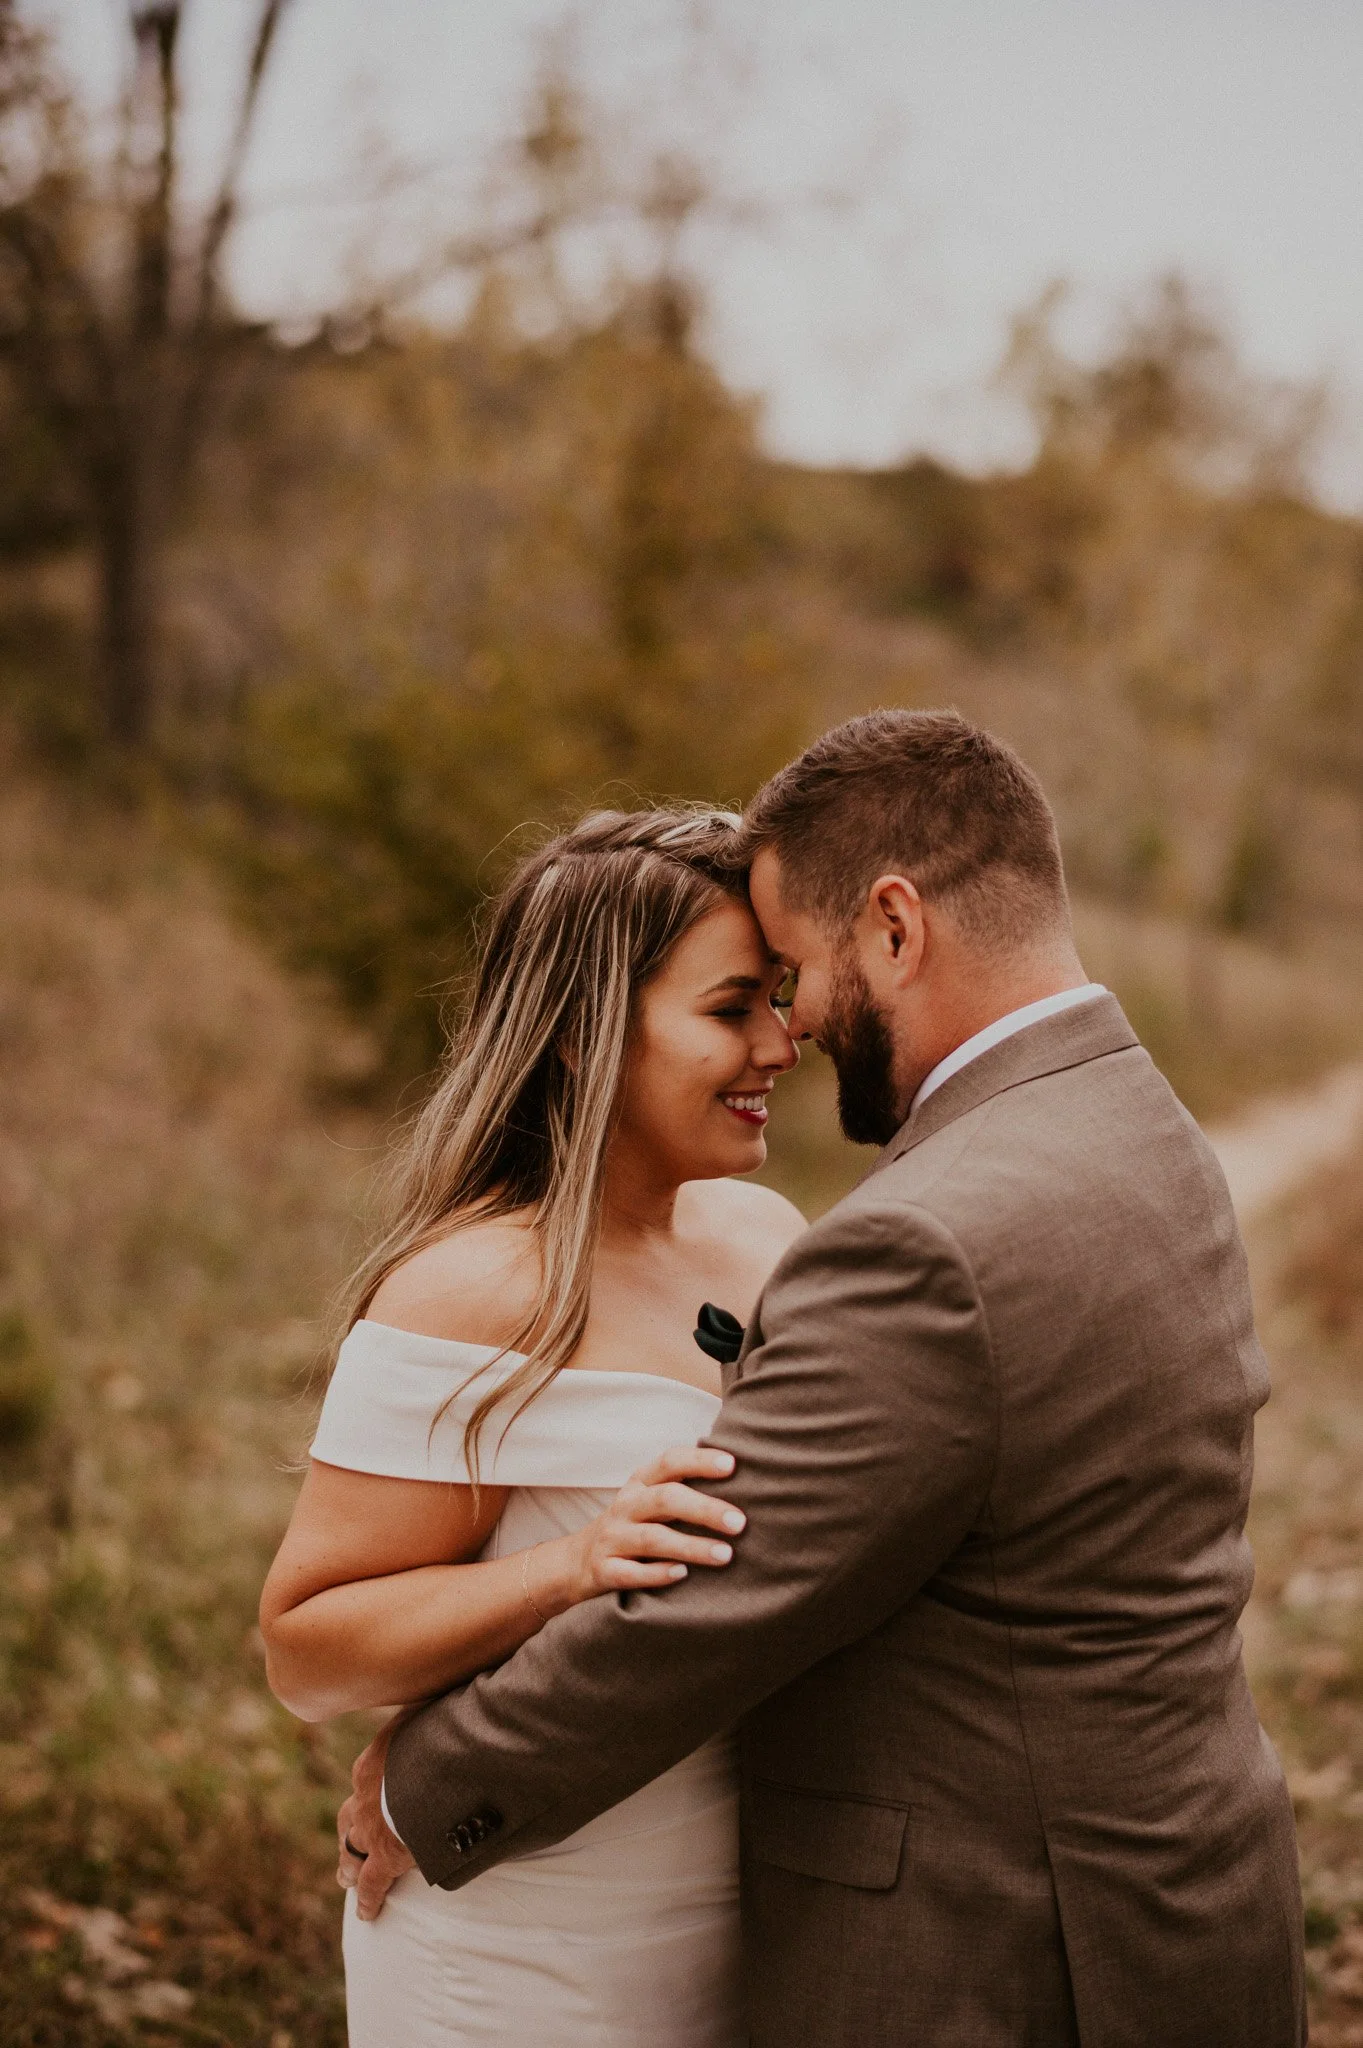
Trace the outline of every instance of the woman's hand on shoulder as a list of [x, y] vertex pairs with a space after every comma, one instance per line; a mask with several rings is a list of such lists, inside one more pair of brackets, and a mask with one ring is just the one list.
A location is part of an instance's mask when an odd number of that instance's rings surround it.
[[474, 1219], [455, 1225], [448, 1235], [414, 1253], [384, 1278], [366, 1309], [366, 1319], [417, 1334], [480, 1345], [510, 1343], [534, 1307], [538, 1291], [539, 1255], [528, 1220], [510, 1218]]

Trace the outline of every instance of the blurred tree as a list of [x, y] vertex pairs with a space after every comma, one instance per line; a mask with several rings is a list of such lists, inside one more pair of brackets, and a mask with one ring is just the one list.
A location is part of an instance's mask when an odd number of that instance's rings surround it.
[[[1089, 767], [1080, 872], [1088, 885], [1159, 896], [1198, 923], [1237, 930], [1286, 928], [1296, 879], [1295, 851], [1312, 721], [1309, 687], [1342, 637], [1352, 584], [1350, 535], [1311, 504], [1305, 465], [1323, 417], [1323, 393], [1277, 386], [1246, 371], [1221, 328], [1180, 278], [1159, 280], [1097, 361], [1076, 361], [1056, 336], [1063, 293], [1055, 287], [1017, 323], [1003, 375], [1031, 409], [1039, 446], [1033, 466], [993, 490], [978, 609], [996, 631], [1061, 663], [1091, 704], [1106, 742]], [[1179, 820], [1176, 837], [1162, 840], [1158, 865], [1132, 859], [1134, 823], [1149, 816]]]
[[[811, 722], [809, 650], [775, 577], [767, 471], [755, 447], [753, 412], [727, 394], [644, 288], [594, 331], [529, 339], [507, 327], [507, 296], [479, 305], [464, 331], [339, 358], [319, 347], [281, 363], [269, 420], [242, 422], [243, 459], [225, 435], [215, 444], [212, 545], [182, 567], [183, 591], [198, 602], [201, 706], [228, 705], [179, 725], [181, 784], [198, 788], [213, 838], [268, 930], [300, 963], [326, 971], [377, 1030], [394, 1068], [423, 1064], [438, 1043], [435, 993], [461, 961], [471, 915], [530, 820], [547, 827], [591, 800], [631, 803], [666, 794], [737, 801], [805, 737]], [[268, 495], [253, 451], [261, 434], [274, 455]], [[252, 682], [234, 695], [239, 666]]]
[[[182, 716], [169, 704], [160, 749], [263, 923], [297, 962], [326, 971], [375, 1030], [391, 1070], [425, 1063], [438, 1045], [437, 995], [462, 960], [471, 916], [528, 819], [546, 826], [594, 799], [629, 803], [663, 795], [739, 799], [808, 733], [807, 653], [770, 578], [775, 547], [769, 469], [756, 446], [756, 409], [730, 394], [694, 344], [697, 299], [681, 248], [688, 222], [710, 201], [704, 175], [674, 154], [624, 166], [604, 160], [603, 122], [550, 52], [480, 213], [404, 269], [384, 244], [385, 269], [355, 295], [352, 314], [297, 348], [271, 347], [219, 419], [203, 492], [176, 541], [173, 625]], [[462, 320], [422, 318], [428, 289], [457, 270], [476, 287]], [[620, 261], [591, 269], [577, 238], [585, 226], [615, 245]]]
[[221, 262], [237, 213], [241, 174], [285, 0], [260, 0], [227, 151], [214, 197], [203, 218], [192, 218], [181, 196], [181, 87], [178, 63], [184, 0], [136, 0], [127, 13], [133, 61], [112, 161], [96, 162], [71, 99], [55, 77], [46, 38], [20, 20], [16, 0], [0, 0], [0, 357], [85, 494], [100, 570], [100, 661], [108, 738], [129, 749], [146, 745], [155, 706], [160, 563], [176, 499], [199, 450], [235, 330], [223, 293]]

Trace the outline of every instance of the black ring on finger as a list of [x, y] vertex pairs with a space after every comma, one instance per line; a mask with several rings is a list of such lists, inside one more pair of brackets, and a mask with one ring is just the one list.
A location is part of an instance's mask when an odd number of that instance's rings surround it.
[[343, 1837], [343, 1845], [346, 1851], [358, 1860], [367, 1860], [370, 1852], [363, 1851], [353, 1844], [347, 1831]]

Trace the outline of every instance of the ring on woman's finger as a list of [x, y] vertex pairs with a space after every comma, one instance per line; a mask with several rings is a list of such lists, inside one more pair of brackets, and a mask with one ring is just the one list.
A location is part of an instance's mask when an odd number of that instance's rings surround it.
[[361, 1861], [366, 1860], [370, 1852], [361, 1850], [353, 1844], [347, 1831], [343, 1838], [343, 1844], [346, 1851], [352, 1856]]

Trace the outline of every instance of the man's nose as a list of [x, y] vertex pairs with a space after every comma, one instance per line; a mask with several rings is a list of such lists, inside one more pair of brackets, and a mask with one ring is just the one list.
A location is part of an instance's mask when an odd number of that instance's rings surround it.
[[815, 1032], [811, 1027], [806, 1025], [797, 993], [786, 1018], [788, 1032], [792, 1039], [798, 1043], [806, 1043], [814, 1040]]

